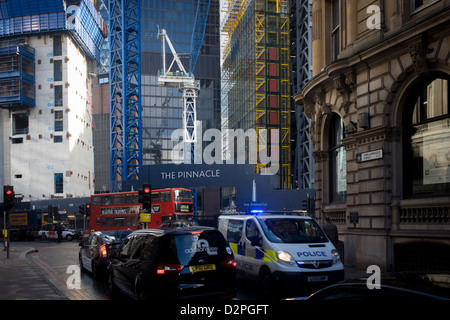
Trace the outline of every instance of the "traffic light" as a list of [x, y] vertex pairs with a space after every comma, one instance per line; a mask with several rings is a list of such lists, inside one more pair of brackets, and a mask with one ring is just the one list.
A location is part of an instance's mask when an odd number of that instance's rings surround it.
[[12, 186], [6, 185], [8, 186], [4, 186], [4, 210], [6, 211], [11, 210], [14, 208], [15, 202], [15, 194], [13, 186]]
[[90, 216], [91, 212], [91, 208], [90, 203], [87, 203], [85, 207], [85, 212], [86, 216]]
[[152, 188], [151, 184], [143, 184], [142, 191], [141, 189], [140, 195], [140, 199], [142, 196], [142, 201], [143, 209], [146, 210], [150, 210], [151, 208], [151, 194]]
[[85, 215], [85, 205], [79, 205], [79, 213], [83, 215]]

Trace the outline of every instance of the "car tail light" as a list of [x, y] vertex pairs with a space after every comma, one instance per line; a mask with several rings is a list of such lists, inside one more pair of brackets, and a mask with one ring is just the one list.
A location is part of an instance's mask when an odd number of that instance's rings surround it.
[[221, 262], [221, 265], [227, 268], [236, 267], [237, 264], [236, 263], [234, 259], [234, 257], [231, 257]]
[[102, 245], [100, 248], [100, 255], [102, 258], [106, 258], [107, 256], [107, 250], [106, 245]]
[[183, 265], [173, 264], [165, 263], [161, 263], [159, 264], [158, 264], [156, 273], [159, 275], [168, 274], [175, 274], [181, 271], [184, 267]]

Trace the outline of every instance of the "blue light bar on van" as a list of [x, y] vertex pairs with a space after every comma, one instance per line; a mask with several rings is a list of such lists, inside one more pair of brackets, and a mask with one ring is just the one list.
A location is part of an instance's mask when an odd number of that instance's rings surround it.
[[265, 211], [263, 210], [251, 210], [250, 212], [253, 214], [259, 213], [263, 213]]

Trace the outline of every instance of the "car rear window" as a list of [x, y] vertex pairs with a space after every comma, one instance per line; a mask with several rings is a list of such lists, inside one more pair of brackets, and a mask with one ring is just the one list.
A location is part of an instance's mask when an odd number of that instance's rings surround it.
[[163, 250], [162, 260], [171, 263], [175, 263], [187, 266], [198, 263], [202, 258], [209, 261], [222, 260], [231, 255], [231, 251], [221, 233], [217, 231], [204, 231], [202, 232], [195, 232], [187, 234], [172, 234], [165, 237], [164, 238], [162, 247], [167, 250]]

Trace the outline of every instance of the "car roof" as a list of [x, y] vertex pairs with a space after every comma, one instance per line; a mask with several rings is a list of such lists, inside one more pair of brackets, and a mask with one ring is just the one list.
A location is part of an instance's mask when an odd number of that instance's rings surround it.
[[137, 230], [131, 233], [130, 236], [132, 235], [149, 234], [156, 235], [160, 236], [166, 234], [188, 234], [194, 232], [199, 232], [206, 231], [217, 230], [216, 228], [204, 226], [190, 226], [192, 227], [187, 227], [175, 229], [145, 229]]
[[[382, 273], [380, 281], [381, 287], [400, 290], [423, 295], [427, 295], [431, 297], [438, 298], [450, 299], [450, 287], [447, 286], [450, 281], [450, 274], [446, 273], [430, 273], [417, 271], [415, 272], [390, 272]], [[359, 286], [366, 287], [370, 275], [369, 275], [358, 278], [345, 280], [340, 283], [336, 284], [336, 286]]]
[[285, 213], [279, 212], [281, 213], [274, 213], [271, 212], [267, 213], [263, 213], [256, 215], [247, 214], [245, 215], [221, 215], [219, 218], [247, 219], [253, 217], [255, 217], [259, 219], [264, 219], [277, 218], [286, 219], [290, 218], [308, 220], [312, 220], [312, 218], [308, 216], [298, 215], [293, 214], [289, 213]]

